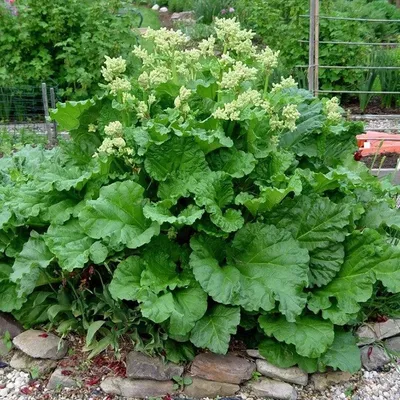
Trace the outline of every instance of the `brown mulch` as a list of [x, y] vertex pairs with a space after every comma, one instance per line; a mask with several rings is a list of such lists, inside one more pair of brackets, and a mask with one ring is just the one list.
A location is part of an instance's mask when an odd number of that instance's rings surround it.
[[[373, 168], [396, 168], [398, 160], [400, 157], [399, 153], [384, 153], [377, 156], [373, 166]], [[362, 157], [360, 161], [364, 162], [368, 167], [371, 167], [373, 163], [374, 157], [374, 155], [368, 155], [370, 156], [366, 156]], [[381, 166], [381, 164], [383, 157], [385, 157], [384, 161], [383, 162]]]

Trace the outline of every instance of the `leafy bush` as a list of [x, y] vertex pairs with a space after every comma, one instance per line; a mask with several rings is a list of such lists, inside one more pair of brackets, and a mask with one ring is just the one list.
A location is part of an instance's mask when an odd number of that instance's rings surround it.
[[[290, 0], [283, 2], [276, 0], [265, 1], [261, 0], [238, 0], [236, 4], [242, 23], [256, 31], [259, 38], [272, 48], [280, 50], [283, 63], [295, 73], [297, 73], [296, 65], [308, 65], [308, 43], [302, 43], [298, 40], [308, 40], [309, 19], [300, 17], [309, 13], [309, 0]], [[320, 41], [366, 42], [379, 42], [394, 41], [399, 32], [397, 23], [368, 23], [356, 21], [340, 21], [320, 19]], [[366, 0], [334, 0], [322, 1], [320, 15], [326, 15], [342, 17], [389, 19], [400, 19], [400, 11], [385, 0], [377, 0], [370, 2]], [[320, 65], [368, 65], [371, 49], [367, 46], [354, 46], [331, 44], [320, 44]], [[361, 90], [360, 85], [363, 80], [362, 72], [354, 70], [320, 69], [320, 87], [324, 90]]]
[[220, 17], [224, 14], [229, 13], [229, 9], [234, 2], [233, 0], [197, 0], [194, 4], [194, 9], [196, 17], [200, 22], [208, 24], [212, 22], [215, 17]]
[[[167, 358], [174, 361], [193, 357], [193, 346], [226, 354], [232, 334], [243, 337], [281, 368], [297, 364], [307, 371], [324, 370], [327, 366], [353, 372], [360, 368], [360, 355], [350, 328], [366, 312], [360, 308], [372, 295], [376, 281], [392, 294], [400, 292], [399, 260], [400, 248], [390, 243], [390, 232], [398, 233], [400, 225], [393, 198], [398, 189], [377, 180], [363, 164], [354, 161], [355, 136], [363, 127], [341, 119], [337, 99], [320, 101], [297, 87], [292, 78], [285, 79], [267, 91], [269, 78], [277, 62], [277, 54], [267, 48], [260, 52], [251, 44], [253, 33], [241, 30], [235, 19], [216, 20], [216, 36], [200, 43], [196, 49], [185, 49], [187, 40], [182, 33], [164, 30], [146, 32], [147, 47], [136, 46], [133, 53], [143, 61], [136, 75], [127, 77], [125, 60], [108, 58], [103, 69], [105, 95], [84, 101], [59, 104], [52, 115], [72, 137], [65, 147], [46, 151], [27, 147], [10, 158], [0, 158], [0, 241], [1, 247], [0, 310], [13, 313], [27, 325], [33, 325], [31, 304], [53, 304], [47, 315], [41, 314], [41, 323], [50, 317], [63, 333], [84, 326], [92, 352], [115, 342], [107, 327], [114, 322], [145, 351], [165, 349]], [[61, 303], [56, 297], [76, 292], [74, 300]], [[57, 294], [47, 295], [51, 286]]]
[[2, 61], [0, 69], [0, 86], [14, 86], [53, 81], [62, 89], [61, 94], [69, 97], [73, 95], [75, 98], [91, 96], [98, 90], [97, 84], [100, 78], [98, 67], [104, 60], [104, 56], [123, 55], [129, 59], [131, 46], [136, 43], [136, 33], [131, 29], [139, 23], [138, 17], [130, 13], [119, 17], [116, 12], [125, 4], [120, 0], [79, 1], [49, 0], [40, 1], [30, 0], [20, 0], [18, 4], [18, 15], [13, 15], [1, 2], [0, 9], [1, 28], [0, 33], [0, 57]]

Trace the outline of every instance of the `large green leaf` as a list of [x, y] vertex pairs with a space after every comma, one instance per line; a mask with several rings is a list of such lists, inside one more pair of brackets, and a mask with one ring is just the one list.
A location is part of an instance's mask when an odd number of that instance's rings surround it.
[[356, 343], [356, 339], [351, 332], [336, 331], [335, 334], [335, 338], [333, 343], [326, 353], [321, 356], [321, 363], [330, 367], [344, 371], [347, 371], [351, 373], [355, 373], [361, 369], [361, 361], [360, 350]]
[[117, 182], [101, 188], [98, 200], [91, 200], [87, 202], [87, 206], [79, 213], [79, 221], [86, 234], [95, 239], [103, 239], [109, 242], [110, 246], [118, 248], [122, 244], [133, 249], [141, 246], [149, 242], [153, 236], [159, 234], [159, 224], [146, 219], [143, 213], [143, 197], [144, 189], [138, 184], [132, 181], [126, 181], [122, 182]]
[[88, 261], [91, 246], [94, 242], [94, 240], [85, 234], [82, 230], [77, 219], [72, 219], [64, 225], [51, 225], [44, 237], [46, 243], [51, 252], [57, 257], [59, 264], [61, 268], [71, 272], [76, 268], [83, 268]]
[[267, 225], [257, 223], [245, 225], [235, 236], [232, 246], [228, 251], [227, 258], [227, 265], [221, 265], [225, 257], [225, 250], [223, 245], [213, 238], [200, 237], [192, 239], [191, 244], [193, 251], [190, 262], [196, 278], [207, 293], [220, 303], [240, 305], [249, 311], [257, 311], [261, 309], [269, 311], [275, 308], [275, 302], [279, 301], [279, 310], [284, 314], [288, 320], [294, 321], [295, 317], [301, 313], [306, 303], [306, 294], [302, 292], [308, 283], [308, 266], [309, 258], [307, 250], [301, 248], [291, 236], [289, 232]]
[[316, 313], [322, 310], [323, 317], [331, 319], [334, 323], [343, 325], [350, 319], [353, 314], [359, 311], [361, 303], [365, 302], [371, 297], [375, 281], [379, 279], [390, 292], [396, 293], [400, 291], [400, 271], [398, 267], [400, 262], [400, 248], [388, 244], [383, 236], [373, 229], [366, 229], [362, 231], [354, 231], [345, 243], [345, 259], [340, 271], [332, 281], [325, 286], [312, 292], [308, 307]]
[[208, 172], [209, 168], [206, 162], [204, 154], [192, 138], [181, 138], [174, 136], [170, 140], [160, 145], [152, 145], [146, 153], [145, 166], [146, 170], [151, 177], [159, 181], [164, 181], [170, 176], [176, 176], [177, 173], [183, 173]]
[[232, 232], [238, 230], [243, 226], [244, 220], [239, 210], [235, 210], [230, 208], [226, 209], [226, 207], [232, 203], [234, 196], [232, 177], [225, 173], [220, 171], [210, 173], [200, 180], [192, 190], [195, 196], [195, 201], [198, 206], [205, 207], [206, 211], [211, 214], [210, 219], [219, 228], [226, 232]]
[[310, 251], [310, 285], [322, 286], [329, 283], [339, 271], [344, 261], [344, 246], [340, 243], [332, 244], [323, 248], [317, 248]]
[[261, 316], [259, 319], [260, 326], [267, 335], [273, 336], [279, 341], [294, 345], [298, 354], [304, 357], [316, 358], [322, 355], [332, 344], [334, 340], [334, 333], [333, 324], [328, 321], [322, 320], [316, 317], [308, 316], [299, 317], [295, 322], [289, 322], [282, 316], [278, 317], [266, 316]]
[[114, 299], [129, 300], [136, 300], [141, 287], [140, 282], [142, 272], [144, 268], [144, 263], [140, 257], [136, 256], [130, 256], [119, 264], [113, 275], [113, 278], [110, 284], [109, 289], [110, 293]]
[[308, 250], [312, 250], [318, 247], [324, 247], [328, 246], [332, 243], [343, 242], [347, 233], [346, 227], [350, 222], [350, 211], [347, 205], [340, 205], [334, 203], [327, 198], [312, 196], [299, 196], [293, 199], [288, 199], [283, 202], [281, 206], [275, 209], [268, 219], [278, 227], [288, 229], [298, 241]]
[[10, 280], [18, 284], [19, 288], [19, 296], [30, 294], [34, 289], [39, 278], [41, 270], [46, 268], [54, 258], [54, 256], [49, 250], [41, 235], [32, 230], [30, 239], [24, 245], [22, 250], [15, 259], [13, 266], [13, 271], [10, 276]]
[[59, 129], [69, 131], [76, 129], [80, 126], [80, 118], [84, 112], [95, 104], [95, 100], [86, 100], [82, 101], [72, 101], [65, 103], [57, 103], [57, 108], [50, 112], [51, 117], [57, 122]]
[[246, 175], [250, 174], [253, 170], [256, 164], [256, 160], [252, 154], [241, 151], [233, 147], [229, 149], [221, 149], [217, 151], [211, 153], [208, 159], [210, 166], [213, 171], [222, 171], [235, 178], [241, 178]]
[[225, 354], [228, 350], [231, 335], [236, 333], [237, 327], [240, 322], [240, 309], [237, 307], [231, 307], [220, 305], [215, 305], [213, 308], [209, 309], [205, 316], [196, 323], [191, 333], [190, 341], [196, 346], [200, 348], [207, 348], [215, 353], [221, 354]]
[[10, 276], [12, 272], [12, 267], [5, 263], [0, 262], [0, 311], [6, 312], [10, 312], [17, 309], [21, 308], [25, 300], [25, 297], [18, 295], [18, 285], [10, 281]]

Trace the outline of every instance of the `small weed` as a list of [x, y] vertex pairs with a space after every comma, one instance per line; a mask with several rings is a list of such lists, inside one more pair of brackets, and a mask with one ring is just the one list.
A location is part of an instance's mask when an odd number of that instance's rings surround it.
[[12, 346], [12, 342], [10, 333], [8, 332], [10, 331], [6, 331], [3, 336], [3, 342], [7, 349], [7, 350], [11, 350]]
[[192, 380], [192, 379], [188, 377], [174, 376], [172, 378], [175, 383], [173, 387], [175, 391], [176, 390], [183, 390], [184, 388], [185, 387], [191, 385], [193, 381]]
[[261, 378], [262, 374], [257, 371], [254, 371], [252, 374], [251, 380], [253, 381], [257, 381]]
[[31, 379], [35, 380], [39, 378], [40, 376], [40, 371], [38, 367], [36, 366], [32, 366], [34, 367], [31, 367], [29, 371], [30, 373]]

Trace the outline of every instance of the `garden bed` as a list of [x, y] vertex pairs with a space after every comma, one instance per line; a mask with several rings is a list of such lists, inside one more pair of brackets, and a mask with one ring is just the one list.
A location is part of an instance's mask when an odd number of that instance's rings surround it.
[[374, 155], [363, 156], [361, 160], [369, 167], [377, 168], [378, 169], [379, 167], [384, 168], [396, 168], [400, 155], [397, 153], [392, 152], [390, 153], [385, 153], [379, 154], [375, 159]]

